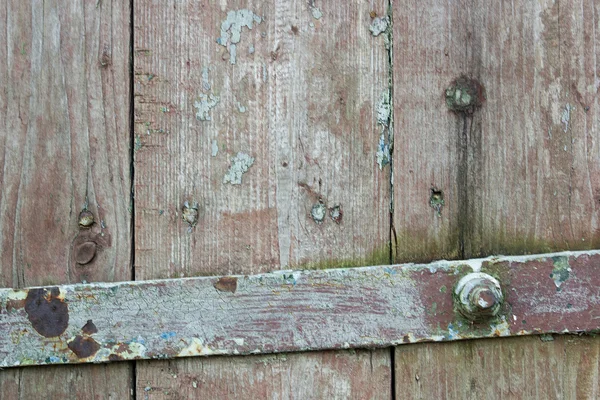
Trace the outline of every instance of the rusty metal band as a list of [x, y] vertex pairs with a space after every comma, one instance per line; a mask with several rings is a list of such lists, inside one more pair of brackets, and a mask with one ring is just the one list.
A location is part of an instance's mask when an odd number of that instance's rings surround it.
[[[23, 289], [0, 289], [0, 367], [31, 365], [100, 362], [137, 359], [160, 359], [191, 356], [236, 355], [329, 349], [382, 347], [407, 343], [549, 333], [590, 333], [600, 329], [600, 250], [513, 257], [500, 257], [463, 261], [442, 261], [424, 265], [415, 264], [311, 271], [284, 271], [252, 276], [207, 277], [133, 282], [83, 284]], [[460, 311], [461, 293], [455, 293], [456, 283], [473, 272], [484, 272], [501, 286], [501, 299], [489, 315], [471, 317]], [[488, 305], [489, 294], [484, 287], [474, 305]]]

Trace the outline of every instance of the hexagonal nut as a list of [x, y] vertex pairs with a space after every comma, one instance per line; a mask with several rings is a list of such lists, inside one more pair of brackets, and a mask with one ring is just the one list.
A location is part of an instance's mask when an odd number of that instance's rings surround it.
[[458, 282], [454, 290], [456, 305], [459, 312], [466, 318], [473, 321], [484, 320], [496, 316], [499, 312], [504, 301], [504, 297], [500, 283], [497, 279], [488, 274], [480, 272], [475, 272], [467, 275]]

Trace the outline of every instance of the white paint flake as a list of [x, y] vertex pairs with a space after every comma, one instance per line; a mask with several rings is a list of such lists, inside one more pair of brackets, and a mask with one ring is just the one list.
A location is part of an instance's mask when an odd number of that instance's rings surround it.
[[239, 153], [232, 159], [230, 168], [224, 177], [223, 183], [230, 183], [233, 185], [240, 185], [242, 182], [242, 176], [254, 163], [255, 159], [247, 154], [241, 152], [237, 152]]
[[212, 142], [211, 151], [211, 155], [214, 157], [216, 157], [218, 153], [219, 149], [218, 144], [216, 140], [213, 140]]
[[390, 163], [390, 151], [389, 146], [386, 142], [384, 132], [381, 133], [378, 150], [376, 154], [376, 159], [379, 166], [380, 170], [382, 170], [384, 166]]
[[236, 44], [240, 42], [242, 29], [243, 27], [247, 27], [249, 29], [253, 29], [253, 24], [255, 23], [260, 24], [262, 21], [262, 17], [255, 15], [252, 11], [246, 9], [234, 10], [228, 12], [227, 17], [221, 24], [221, 36], [215, 41], [219, 44], [229, 49], [231, 65], [236, 63]]
[[385, 17], [376, 17], [373, 21], [369, 28], [369, 29], [374, 37], [378, 36], [382, 33], [386, 31], [388, 29], [390, 20], [388, 16]]
[[201, 121], [210, 121], [211, 119], [210, 114], [210, 110], [216, 106], [220, 102], [220, 97], [212, 94], [207, 95], [203, 93], [199, 95], [199, 100], [195, 101], [194, 106], [197, 109], [196, 118]]
[[564, 108], [561, 115], [561, 122], [563, 125], [563, 129], [564, 133], [567, 133], [569, 127], [571, 116], [571, 111], [575, 110], [575, 107], [570, 105], [571, 104], [567, 103]]
[[312, 6], [314, 7], [310, 7], [310, 10], [313, 17], [314, 18], [318, 20], [321, 18], [323, 14], [319, 8]]
[[391, 110], [390, 93], [388, 89], [382, 94], [377, 106], [377, 122], [382, 125], [388, 127], [391, 114]]
[[209, 90], [211, 89], [211, 86], [209, 82], [209, 68], [205, 66], [205, 67], [202, 68], [202, 79], [203, 89], [208, 91]]
[[377, 163], [382, 171], [384, 166], [390, 163], [391, 159], [389, 144], [386, 139], [386, 133], [389, 127], [391, 115], [391, 110], [390, 93], [387, 89], [382, 95], [377, 105], [376, 111], [377, 113], [377, 123], [383, 126], [376, 156]]

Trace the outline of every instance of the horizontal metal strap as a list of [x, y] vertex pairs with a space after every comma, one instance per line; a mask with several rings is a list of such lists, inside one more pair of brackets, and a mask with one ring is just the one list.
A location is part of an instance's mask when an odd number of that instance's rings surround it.
[[159, 359], [190, 356], [229, 355], [386, 346], [417, 342], [549, 333], [593, 332], [600, 328], [600, 250], [458, 261], [441, 261], [423, 265], [414, 264], [326, 270], [285, 271], [249, 276], [208, 277], [132, 282], [83, 284], [24, 289], [0, 289], [0, 367], [29, 365], [98, 362], [137, 359]]

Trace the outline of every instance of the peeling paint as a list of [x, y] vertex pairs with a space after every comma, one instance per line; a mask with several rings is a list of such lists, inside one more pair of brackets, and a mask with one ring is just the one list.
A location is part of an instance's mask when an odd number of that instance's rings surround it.
[[390, 163], [391, 159], [390, 151], [389, 146], [386, 142], [385, 134], [382, 132], [380, 136], [380, 139], [377, 153], [376, 154], [376, 160], [379, 167], [381, 171], [384, 166]]
[[390, 148], [386, 134], [389, 128], [391, 115], [391, 96], [389, 90], [385, 90], [382, 94], [376, 108], [378, 124], [382, 126], [378, 148], [376, 155], [376, 160], [381, 171], [384, 166], [390, 163], [391, 159]]
[[568, 131], [571, 118], [571, 112], [575, 110], [575, 106], [573, 106], [568, 103], [567, 103], [564, 108], [561, 115], [561, 122], [563, 125], [563, 132], [566, 133]]
[[377, 120], [378, 124], [388, 127], [389, 125], [391, 114], [391, 96], [389, 90], [385, 90], [382, 94], [376, 108], [377, 114]]
[[237, 107], [239, 112], [241, 113], [245, 113], [247, 110], [248, 109], [239, 102], [237, 102]]
[[210, 114], [210, 110], [216, 106], [220, 102], [220, 97], [212, 94], [207, 95], [203, 93], [199, 95], [199, 100], [194, 101], [194, 107], [197, 109], [196, 118], [201, 121], [210, 121], [211, 119]]
[[246, 27], [251, 30], [253, 27], [254, 23], [259, 24], [262, 22], [262, 17], [255, 15], [252, 11], [245, 9], [233, 10], [228, 12], [227, 17], [221, 24], [221, 36], [215, 41], [220, 45], [228, 48], [230, 56], [230, 64], [236, 64], [236, 44], [240, 42], [241, 36], [242, 28]]
[[223, 180], [223, 183], [230, 183], [233, 185], [241, 185], [242, 181], [242, 175], [247, 172], [249, 168], [253, 165], [255, 159], [247, 154], [240, 152], [238, 152], [236, 156], [231, 160], [231, 165]]
[[209, 73], [210, 69], [208, 67], [204, 66], [202, 69], [202, 81], [203, 89], [207, 91], [211, 89], [211, 86], [209, 82]]
[[28, 290], [22, 290], [14, 289], [9, 292], [7, 296], [7, 300], [13, 300], [17, 301], [20, 300], [24, 300], [26, 299], [28, 294]]
[[142, 148], [142, 144], [140, 136], [139, 135], [135, 137], [134, 144], [134, 152], [140, 151], [139, 150]]
[[312, 206], [310, 214], [312, 218], [317, 224], [321, 224], [325, 218], [325, 217], [327, 213], [327, 207], [321, 202], [320, 202]]
[[[0, 367], [25, 365], [115, 361], [142, 358], [161, 359], [185, 356], [261, 353], [386, 346], [407, 343], [560, 332], [565, 333], [597, 332], [600, 327], [596, 316], [600, 299], [596, 294], [600, 281], [600, 250], [523, 256], [495, 257], [473, 260], [304, 271], [291, 270], [248, 276], [206, 277], [136, 282], [101, 283], [66, 285], [56, 288], [32, 288], [22, 292], [37, 291], [35, 296], [24, 296], [39, 302], [38, 308], [63, 302], [68, 305], [69, 321], [66, 331], [51, 340], [36, 333], [23, 307], [8, 310], [7, 302], [25, 302], [20, 290], [0, 289], [0, 306], [3, 310], [0, 328]], [[457, 313], [455, 289], [467, 270], [467, 265], [489, 272], [501, 283], [506, 301], [498, 316], [488, 321], [468, 321]], [[562, 282], [560, 294], [555, 291], [555, 278]], [[237, 278], [237, 290], [233, 294], [231, 282]], [[313, 315], [320, 315], [329, 322], [325, 325]], [[225, 291], [214, 288], [218, 280]]]
[[314, 19], [319, 20], [323, 15], [320, 9], [316, 7], [312, 6], [311, 5], [310, 10], [311, 14]]
[[369, 29], [373, 36], [377, 37], [378, 36], [382, 33], [386, 32], [389, 26], [390, 20], [388, 16], [384, 17], [377, 17], [373, 19], [372, 23], [369, 28]]

